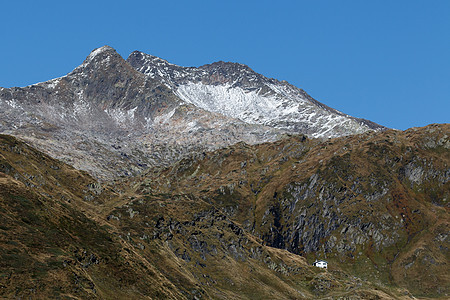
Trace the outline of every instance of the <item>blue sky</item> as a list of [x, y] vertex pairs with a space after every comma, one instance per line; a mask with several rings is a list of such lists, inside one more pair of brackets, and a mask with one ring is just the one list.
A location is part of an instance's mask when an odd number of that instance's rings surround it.
[[354, 116], [368, 119], [389, 127], [401, 129], [433, 123], [449, 123], [450, 116], [450, 0], [444, 0], [394, 0], [362, 1], [358, 0], [272, 1], [201, 1], [195, 0], [167, 1], [3, 1], [0, 22], [1, 43], [0, 52], [0, 87], [23, 86], [65, 75], [81, 63], [92, 49], [108, 44], [113, 47], [125, 58], [135, 49], [161, 57], [173, 63], [184, 66], [197, 66], [220, 60], [244, 63], [265, 76], [287, 81], [303, 89], [320, 102]]

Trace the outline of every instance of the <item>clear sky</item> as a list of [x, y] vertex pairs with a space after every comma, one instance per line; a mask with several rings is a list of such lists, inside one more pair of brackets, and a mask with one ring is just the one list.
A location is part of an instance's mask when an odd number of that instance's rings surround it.
[[265, 76], [287, 81], [303, 89], [319, 101], [353, 116], [365, 118], [392, 128], [403, 129], [435, 123], [450, 123], [450, 0], [372, 0], [244, 1], [187, 0], [173, 1], [94, 1], [24, 1], [2, 1], [0, 21], [0, 87], [23, 86], [65, 75], [81, 63], [92, 49], [105, 45], [113, 46], [125, 59], [134, 49], [155, 55], [182, 66], [197, 66], [220, 60], [244, 63]]

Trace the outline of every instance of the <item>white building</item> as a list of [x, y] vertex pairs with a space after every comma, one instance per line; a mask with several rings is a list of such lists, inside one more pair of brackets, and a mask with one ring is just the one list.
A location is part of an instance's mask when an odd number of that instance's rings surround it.
[[312, 264], [315, 266], [321, 268], [323, 268], [327, 269], [327, 265], [328, 263], [326, 261], [322, 260], [317, 260]]

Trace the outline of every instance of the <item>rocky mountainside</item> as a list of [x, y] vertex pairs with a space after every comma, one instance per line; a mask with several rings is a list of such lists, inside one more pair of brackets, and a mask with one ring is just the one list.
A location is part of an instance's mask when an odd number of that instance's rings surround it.
[[301, 136], [289, 137], [277, 142], [253, 146], [240, 144], [190, 159], [185, 159], [168, 169], [155, 171], [146, 178], [150, 185], [142, 184], [136, 189], [172, 195], [185, 194], [197, 197], [217, 207], [232, 220], [241, 225], [244, 230], [262, 240], [264, 244], [306, 257], [311, 261], [317, 258], [327, 259], [331, 265], [337, 265], [347, 272], [380, 284], [400, 286], [419, 296], [447, 297], [450, 293], [448, 272], [450, 253], [448, 200], [450, 196], [450, 125], [431, 125], [402, 132], [392, 130], [379, 133], [372, 132], [325, 141], [311, 140]]
[[[278, 142], [252, 146], [244, 143], [183, 159], [169, 168], [157, 168], [144, 175], [111, 184], [99, 184], [90, 176], [44, 154], [10, 136], [0, 135], [0, 217], [0, 298], [133, 299], [314, 299], [321, 298], [344, 299], [410, 299], [416, 296], [448, 298], [449, 218], [448, 214], [450, 145], [449, 136], [450, 127], [446, 125], [399, 132], [371, 133], [322, 142], [301, 136], [288, 137]], [[326, 258], [330, 263], [327, 271], [310, 265], [315, 258]]]
[[[80, 66], [65, 76], [22, 88], [0, 88], [0, 134], [0, 153], [0, 298], [79, 299], [373, 299], [449, 298], [449, 260], [450, 124], [435, 124], [405, 131], [389, 130], [372, 122], [347, 116], [314, 100], [303, 91], [284, 82], [266, 78], [243, 65], [219, 62], [197, 68], [184, 68], [139, 52], [133, 52], [126, 61], [111, 48], [106, 46], [93, 51]], [[310, 265], [316, 258], [329, 261], [328, 271]]]
[[172, 65], [161, 59], [134, 51], [126, 61], [111, 47], [105, 46], [93, 51], [80, 66], [65, 76], [22, 88], [0, 88], [0, 133], [11, 134], [27, 141], [46, 153], [87, 172], [104, 181], [135, 175], [152, 166], [166, 166], [192, 152], [210, 151], [240, 142], [254, 144], [277, 140], [285, 133], [301, 133], [316, 137], [333, 137], [359, 133], [372, 129], [381, 130], [385, 128], [366, 120], [358, 119], [345, 115], [314, 100], [303, 91], [287, 83], [266, 78], [243, 65], [219, 62], [197, 68], [186, 68]]
[[264, 126], [253, 125], [215, 113], [209, 112], [184, 102], [161, 82], [136, 71], [111, 47], [106, 46], [93, 51], [80, 66], [66, 76], [23, 88], [0, 88], [0, 132], [11, 134], [22, 138], [52, 156], [62, 160], [103, 180], [110, 180], [117, 177], [135, 175], [151, 166], [168, 164], [193, 151], [200, 151], [212, 150], [242, 141], [249, 143], [257, 143], [276, 140], [284, 131]]
[[351, 117], [327, 106], [315, 100], [304, 91], [286, 82], [267, 78], [255, 72], [247, 66], [240, 63], [218, 62], [198, 67], [182, 67], [171, 64], [160, 58], [137, 51], [135, 51], [126, 60], [137, 70], [152, 78], [159, 80], [168, 86], [184, 101], [206, 110], [239, 119], [250, 124], [259, 124], [286, 130], [292, 133], [302, 133], [312, 137], [322, 137], [329, 138], [361, 133], [371, 129], [383, 131], [384, 127], [367, 120]]

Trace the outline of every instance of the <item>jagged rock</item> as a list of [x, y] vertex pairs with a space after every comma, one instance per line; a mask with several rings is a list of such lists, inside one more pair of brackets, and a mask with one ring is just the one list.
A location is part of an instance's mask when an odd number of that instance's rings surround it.
[[165, 166], [189, 154], [223, 147], [242, 141], [253, 144], [277, 139], [283, 131], [264, 126], [247, 124], [241, 121], [218, 114], [209, 112], [184, 102], [164, 84], [135, 70], [111, 47], [105, 46], [93, 51], [80, 66], [65, 76], [45, 82], [22, 88], [0, 88], [0, 133], [9, 133], [24, 139], [43, 151], [80, 169], [85, 170], [101, 180], [109, 180], [123, 176], [131, 176], [136, 175], [152, 166]]
[[365, 120], [349, 117], [314, 100], [303, 91], [287, 83], [263, 77], [244, 65], [220, 62], [198, 68], [184, 68], [170, 64], [161, 59], [134, 51], [126, 61], [111, 47], [105, 46], [93, 51], [80, 66], [65, 76], [22, 88], [0, 88], [0, 133], [12, 134], [26, 140], [39, 149], [80, 169], [85, 170], [103, 181], [140, 174], [144, 170], [156, 166], [166, 166], [189, 154], [213, 150], [240, 142], [254, 144], [277, 140], [285, 133], [303, 133], [317, 137], [332, 137], [358, 133], [373, 129], [380, 130], [385, 128]]
[[184, 101], [206, 110], [239, 119], [250, 124], [260, 124], [286, 130], [292, 133], [303, 133], [315, 137], [334, 137], [363, 132], [372, 129], [380, 130], [384, 127], [369, 121], [348, 116], [315, 100], [304, 91], [286, 82], [267, 78], [255, 72], [246, 65], [221, 61], [196, 68], [192, 67], [181, 67], [170, 63], [160, 58], [137, 51], [135, 51], [126, 60], [137, 70], [152, 78], [159, 80], [168, 86]]

